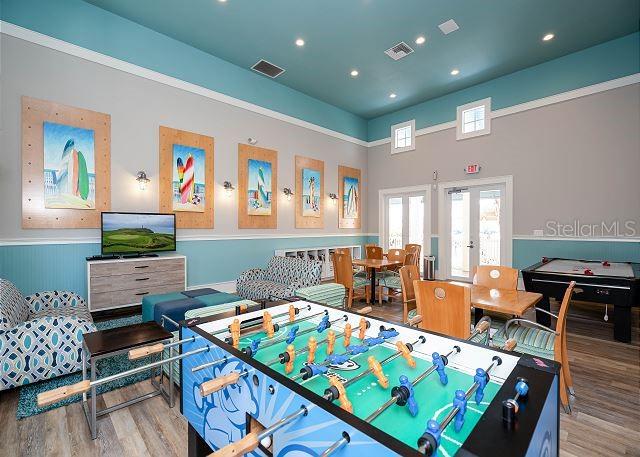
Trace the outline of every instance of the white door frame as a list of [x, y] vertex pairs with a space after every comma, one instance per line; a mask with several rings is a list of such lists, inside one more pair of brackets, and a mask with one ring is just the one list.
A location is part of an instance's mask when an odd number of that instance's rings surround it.
[[506, 239], [504, 256], [506, 266], [512, 266], [513, 232], [513, 175], [502, 176], [472, 179], [456, 181], [444, 182], [438, 184], [438, 243], [439, 265], [437, 273], [438, 279], [446, 279], [450, 266], [450, 243], [447, 242], [448, 236], [446, 233], [446, 207], [445, 190], [456, 187], [468, 187], [501, 184], [505, 186], [504, 212], [505, 218], [505, 235]]
[[432, 204], [431, 185], [423, 185], [395, 188], [379, 189], [379, 235], [380, 245], [385, 246], [385, 240], [387, 240], [386, 225], [386, 217], [385, 198], [389, 195], [403, 193], [411, 193], [424, 192], [425, 200], [423, 226], [423, 255], [431, 255], [431, 208]]

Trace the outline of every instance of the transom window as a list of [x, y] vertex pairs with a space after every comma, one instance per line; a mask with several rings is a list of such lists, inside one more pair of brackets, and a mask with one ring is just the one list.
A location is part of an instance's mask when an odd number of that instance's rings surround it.
[[416, 149], [415, 148], [415, 119], [410, 121], [392, 126], [391, 131], [391, 153], [397, 153]]
[[490, 134], [491, 106], [491, 98], [482, 100], [457, 107], [457, 139], [459, 140], [487, 134]]

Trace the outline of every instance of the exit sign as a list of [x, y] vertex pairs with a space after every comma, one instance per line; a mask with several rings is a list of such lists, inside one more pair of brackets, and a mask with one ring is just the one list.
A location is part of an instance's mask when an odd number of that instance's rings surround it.
[[478, 164], [470, 164], [466, 166], [465, 172], [468, 174], [478, 174], [481, 168]]

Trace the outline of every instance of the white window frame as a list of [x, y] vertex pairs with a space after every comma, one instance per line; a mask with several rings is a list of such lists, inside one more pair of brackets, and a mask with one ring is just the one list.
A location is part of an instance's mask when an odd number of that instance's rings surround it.
[[[462, 140], [466, 139], [491, 134], [491, 97], [480, 100], [463, 105], [457, 107], [456, 126], [456, 134], [457, 140]], [[484, 120], [484, 128], [480, 130], [476, 130], [468, 133], [463, 133], [463, 112], [484, 106], [485, 117]]]
[[[409, 121], [393, 125], [391, 128], [391, 154], [394, 154], [408, 151], [415, 150], [415, 139], [416, 135], [415, 128], [415, 119]], [[411, 127], [411, 142], [409, 146], [402, 147], [396, 148], [396, 142], [395, 144], [396, 136], [396, 130], [406, 127]]]

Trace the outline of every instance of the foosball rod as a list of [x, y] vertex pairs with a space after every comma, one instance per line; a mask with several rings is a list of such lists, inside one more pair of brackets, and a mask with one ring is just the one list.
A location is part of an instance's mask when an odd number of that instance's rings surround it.
[[154, 354], [159, 353], [166, 349], [167, 349], [186, 343], [191, 343], [196, 341], [194, 340], [201, 338], [200, 336], [192, 336], [178, 341], [167, 343], [159, 343], [155, 344], [132, 349], [128, 352], [128, 356], [129, 360], [135, 360]]
[[[97, 387], [103, 384], [144, 371], [194, 355], [211, 350], [211, 346], [207, 346], [185, 353], [138, 367], [116, 374], [105, 377], [94, 381], [84, 380], [77, 383], [57, 388], [38, 394], [37, 399], [37, 403], [39, 407], [43, 407], [59, 401], [70, 396], [77, 394], [85, 393], [93, 387]], [[225, 359], [220, 359], [221, 364]]]
[[256, 449], [262, 440], [271, 436], [277, 431], [295, 420], [308, 414], [308, 408], [302, 405], [299, 410], [281, 419], [259, 433], [255, 432], [248, 433], [245, 437], [236, 442], [231, 443], [223, 447], [208, 457], [228, 457], [244, 455], [250, 453]]
[[342, 432], [342, 436], [339, 440], [334, 443], [322, 453], [321, 453], [319, 457], [328, 457], [338, 451], [350, 442], [350, 435], [346, 432]]
[[[366, 376], [375, 370], [371, 367], [370, 368], [356, 376], [343, 383], [343, 385], [345, 388], [353, 384]], [[397, 352], [391, 355], [379, 362], [380, 366], [382, 366], [406, 354], [407, 353], [399, 349]], [[409, 343], [405, 345], [409, 348], [409, 352], [411, 352], [414, 346], [425, 343], [427, 339], [423, 336], [420, 336], [415, 342]], [[331, 398], [326, 398], [328, 394], [324, 397], [329, 400], [335, 400], [332, 395]]]
[[[393, 393], [391, 398], [377, 409], [364, 420], [370, 423], [374, 420], [391, 406], [397, 402], [397, 398]], [[435, 364], [428, 369], [411, 382], [412, 386], [415, 386], [426, 378], [438, 368]], [[447, 360], [453, 355], [460, 352], [460, 347], [456, 345], [443, 357]]]
[[[270, 366], [279, 363], [283, 364], [286, 362], [284, 352], [278, 356], [278, 357], [266, 362], [265, 361], [265, 365]], [[310, 351], [309, 345], [301, 348], [295, 351], [295, 355], [296, 357]], [[317, 342], [317, 346], [321, 346], [329, 341], [329, 336]], [[339, 332], [341, 333], [336, 333], [334, 339], [336, 340], [343, 337], [345, 334], [345, 332]]]
[[[418, 441], [419, 452], [431, 456], [436, 449], [432, 447], [431, 442], [429, 438], [433, 438], [433, 435], [426, 431]], [[450, 423], [456, 416], [460, 410], [460, 408], [454, 405], [447, 415], [440, 424], [438, 433], [442, 433]], [[487, 376], [494, 368], [502, 363], [502, 359], [498, 356], [494, 356], [491, 364], [488, 368], [484, 370]], [[468, 400], [478, 388], [481, 385], [476, 381], [469, 387], [465, 393], [465, 400]]]
[[[271, 316], [271, 319], [289, 316], [289, 321], [285, 320], [274, 323], [274, 326], [278, 326], [278, 328], [283, 327], [312, 319], [319, 316], [328, 314], [327, 310], [316, 313], [297, 319], [290, 320], [291, 315], [289, 312], [281, 313]], [[245, 320], [240, 323], [240, 331], [257, 327], [255, 329], [244, 333], [243, 336], [249, 335], [263, 331], [261, 326], [264, 321], [264, 314], [262, 317]], [[212, 335], [218, 335], [229, 331], [230, 328], [226, 327], [210, 333]], [[294, 308], [296, 314], [303, 310], [310, 311], [312, 306], [308, 305], [300, 308]], [[258, 319], [252, 322], [251, 322], [252, 319]]]
[[[285, 336], [277, 339], [268, 340], [265, 344], [260, 345], [259, 348], [262, 349], [281, 343], [287, 341], [288, 337], [286, 334]], [[341, 321], [348, 321], [348, 317], [345, 313], [344, 315], [340, 317], [330, 321], [329, 320], [326, 328], [330, 328], [334, 323]], [[318, 330], [317, 327], [312, 327], [296, 333], [295, 337], [310, 333]]]

